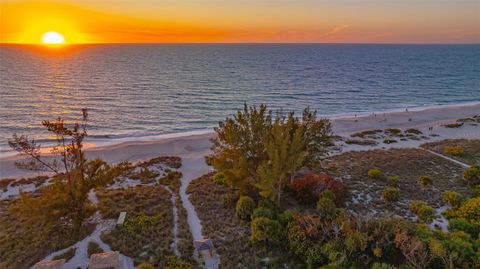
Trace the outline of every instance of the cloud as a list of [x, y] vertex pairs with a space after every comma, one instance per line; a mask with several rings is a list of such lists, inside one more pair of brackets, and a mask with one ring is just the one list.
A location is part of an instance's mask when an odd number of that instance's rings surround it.
[[344, 24], [346, 25], [342, 25], [336, 26], [329, 31], [325, 33], [324, 32], [324, 36], [329, 36], [334, 35], [339, 32], [344, 30], [350, 27], [351, 26]]

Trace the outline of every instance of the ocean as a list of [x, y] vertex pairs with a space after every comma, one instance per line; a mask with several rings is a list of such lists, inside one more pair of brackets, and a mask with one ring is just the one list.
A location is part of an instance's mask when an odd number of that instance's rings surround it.
[[14, 133], [31, 135], [47, 145], [50, 138], [41, 125], [41, 121], [61, 117], [69, 121], [78, 119], [84, 106], [90, 110], [88, 143], [111, 144], [129, 140], [147, 140], [210, 129], [242, 107], [244, 102], [254, 105], [265, 103], [271, 108], [297, 111], [309, 106], [323, 116], [334, 116], [362, 113], [420, 108], [428, 106], [451, 105], [480, 101], [480, 45], [393, 45], [247, 44], [176, 44], [126, 45], [83, 45], [58, 48], [40, 48], [32, 46], [0, 45], [0, 156], [11, 153], [7, 141]]

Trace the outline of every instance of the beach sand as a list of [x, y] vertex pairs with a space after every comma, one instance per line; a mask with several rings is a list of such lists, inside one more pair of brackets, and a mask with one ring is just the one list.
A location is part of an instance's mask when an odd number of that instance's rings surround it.
[[[429, 137], [429, 140], [411, 141], [400, 141], [394, 144], [379, 144], [375, 146], [347, 145], [342, 143], [341, 148], [342, 152], [353, 150], [366, 150], [376, 148], [405, 147], [416, 147], [424, 143], [453, 138], [480, 139], [480, 126], [467, 124], [459, 128], [446, 128], [441, 125], [453, 123], [458, 119], [480, 115], [480, 103], [466, 105], [438, 107], [415, 111], [383, 112], [355, 117], [346, 117], [332, 118], [333, 130], [336, 135], [347, 137], [352, 133], [366, 130], [394, 128], [402, 129], [415, 128], [421, 131], [426, 135], [435, 134], [435, 137]], [[188, 155], [205, 156], [209, 154], [211, 145], [210, 141], [215, 135], [213, 131], [210, 133], [177, 137], [172, 137], [157, 141], [142, 141], [126, 142], [110, 146], [89, 148], [86, 152], [88, 158], [100, 158], [110, 163], [117, 163], [123, 161], [134, 162], [160, 156], [177, 156]], [[15, 177], [38, 175], [38, 173], [19, 169], [15, 166], [15, 161], [21, 160], [24, 156], [17, 155], [0, 159], [0, 178]], [[433, 131], [428, 129], [433, 126]]]

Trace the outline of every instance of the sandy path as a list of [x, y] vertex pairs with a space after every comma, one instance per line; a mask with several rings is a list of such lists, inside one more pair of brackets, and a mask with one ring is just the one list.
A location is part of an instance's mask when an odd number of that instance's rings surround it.
[[[111, 251], [110, 246], [105, 243], [101, 240], [101, 234], [107, 231], [111, 230], [115, 227], [116, 221], [112, 219], [102, 219], [101, 215], [97, 211], [93, 217], [93, 218], [97, 224], [95, 230], [89, 235], [80, 241], [71, 246], [61, 250], [52, 253], [43, 259], [42, 261], [48, 261], [53, 259], [54, 257], [65, 253], [72, 248], [75, 248], [75, 255], [69, 260], [65, 263], [64, 268], [80, 268], [84, 269], [88, 267], [89, 259], [88, 250], [88, 246], [89, 242], [96, 242], [105, 253]], [[130, 258], [120, 254], [120, 269], [134, 269], [133, 261]]]
[[[213, 170], [205, 163], [204, 154], [199, 154], [191, 153], [193, 154], [182, 155], [182, 166], [180, 169], [183, 175], [180, 190], [180, 195], [183, 205], [187, 212], [187, 221], [194, 240], [198, 240], [203, 239], [202, 230], [202, 225], [193, 205], [189, 200], [189, 196], [186, 191], [191, 181]], [[206, 269], [215, 269], [219, 267], [220, 261], [219, 256], [215, 255], [212, 257], [208, 255], [203, 255], [203, 261], [204, 259]]]

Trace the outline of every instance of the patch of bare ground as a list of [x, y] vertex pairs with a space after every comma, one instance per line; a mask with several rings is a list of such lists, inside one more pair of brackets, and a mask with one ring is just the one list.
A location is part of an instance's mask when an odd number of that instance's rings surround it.
[[286, 250], [270, 247], [269, 249], [259, 246], [250, 244], [250, 230], [247, 222], [244, 222], [236, 216], [234, 206], [222, 203], [223, 197], [231, 192], [229, 188], [225, 186], [216, 184], [212, 182], [212, 173], [203, 176], [191, 182], [187, 190], [189, 197], [193, 204], [202, 223], [204, 237], [212, 239], [217, 251], [220, 256], [222, 268], [283, 268], [284, 264], [291, 268], [299, 268], [298, 265], [292, 264], [293, 258], [289, 257]]
[[[436, 142], [427, 143], [420, 146], [422, 147], [450, 157], [470, 165], [480, 164], [480, 140], [476, 139], [475, 140], [461, 139], [449, 139]], [[456, 155], [453, 149], [454, 155], [449, 150], [449, 148], [452, 149], [458, 148], [460, 152], [459, 151]]]
[[[0, 268], [5, 269], [15, 269], [28, 268], [48, 254], [54, 251], [65, 248], [77, 241], [71, 235], [73, 232], [73, 227], [64, 226], [48, 229], [40, 223], [34, 226], [28, 226], [22, 225], [20, 220], [10, 210], [15, 204], [17, 200], [0, 201]], [[82, 238], [92, 231], [82, 230]]]
[[[375, 216], [392, 214], [407, 217], [413, 217], [409, 211], [408, 206], [411, 200], [423, 200], [433, 207], [441, 207], [442, 192], [449, 190], [458, 192], [465, 195], [469, 193], [468, 187], [464, 185], [461, 179], [463, 169], [456, 164], [421, 149], [391, 149], [387, 150], [377, 150], [350, 152], [330, 157], [326, 161], [327, 171], [342, 180], [349, 190], [349, 197], [346, 205], [349, 210], [358, 214], [371, 214]], [[398, 188], [400, 196], [399, 200], [395, 202], [387, 202], [382, 199], [382, 192], [388, 187]], [[418, 183], [419, 176], [430, 176], [433, 180], [432, 186], [425, 188]], [[377, 179], [373, 179], [368, 176], [369, 169], [379, 169], [383, 174]], [[387, 178], [391, 176], [398, 176], [398, 183], [393, 183]]]

